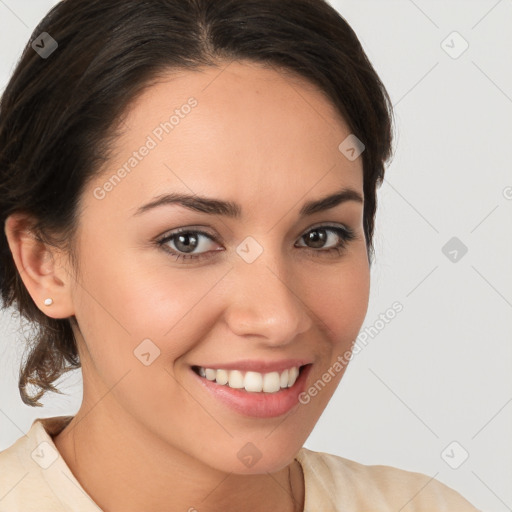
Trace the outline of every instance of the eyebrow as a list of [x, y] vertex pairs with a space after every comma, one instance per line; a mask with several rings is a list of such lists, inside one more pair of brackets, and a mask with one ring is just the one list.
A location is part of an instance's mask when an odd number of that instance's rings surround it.
[[[204, 213], [211, 215], [225, 216], [231, 218], [240, 218], [242, 214], [242, 209], [239, 204], [231, 201], [227, 201], [196, 195], [176, 193], [171, 193], [158, 196], [148, 203], [138, 208], [134, 215], [134, 217], [159, 207], [173, 205], [178, 205], [193, 211]], [[348, 201], [355, 201], [363, 204], [363, 198], [360, 193], [353, 189], [349, 188], [344, 188], [337, 192], [322, 198], [309, 201], [304, 204], [299, 213], [300, 217], [310, 216], [316, 213], [331, 209], [339, 205]]]

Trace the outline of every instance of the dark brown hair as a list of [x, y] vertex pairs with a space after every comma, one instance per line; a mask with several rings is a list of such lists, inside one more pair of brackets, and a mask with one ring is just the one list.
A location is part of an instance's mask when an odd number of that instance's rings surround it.
[[[231, 60], [248, 60], [290, 71], [307, 79], [326, 94], [356, 136], [366, 145], [363, 153], [364, 187], [364, 228], [370, 265], [373, 258], [373, 236], [377, 188], [382, 183], [385, 163], [392, 155], [392, 106], [386, 91], [353, 30], [334, 8], [323, 0], [63, 0], [53, 8], [35, 29], [2, 96], [0, 106], [0, 220], [3, 225], [10, 214], [20, 211], [31, 214], [35, 220], [31, 230], [40, 241], [67, 251], [76, 269], [79, 261], [74, 246], [81, 193], [108, 158], [118, 123], [129, 104], [163, 72], [213, 66]], [[53, 384], [63, 373], [81, 367], [71, 324], [77, 318], [54, 319], [47, 316], [38, 308], [23, 284], [2, 229], [0, 236], [0, 286], [4, 309], [15, 303], [19, 312], [36, 330], [27, 347], [28, 355], [20, 368], [19, 387], [23, 402], [36, 407], [46, 391], [60, 392]], [[44, 59], [30, 46], [45, 31], [58, 42], [58, 48]], [[29, 391], [29, 385], [37, 388], [32, 395]]]

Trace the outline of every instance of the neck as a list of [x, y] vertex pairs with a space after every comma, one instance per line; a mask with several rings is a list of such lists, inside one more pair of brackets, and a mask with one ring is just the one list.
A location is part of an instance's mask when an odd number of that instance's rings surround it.
[[222, 510], [227, 511], [262, 512], [271, 509], [293, 512], [303, 510], [304, 492], [304, 477], [299, 463], [295, 461], [275, 473], [252, 474], [247, 475], [223, 472], [209, 466], [175, 447], [168, 445], [119, 411], [112, 415], [112, 400], [102, 400], [93, 409], [84, 410], [84, 405], [69, 424], [53, 439], [64, 460], [84, 489], [100, 508], [105, 511], [121, 510], [125, 512], [173, 510], [211, 512]]

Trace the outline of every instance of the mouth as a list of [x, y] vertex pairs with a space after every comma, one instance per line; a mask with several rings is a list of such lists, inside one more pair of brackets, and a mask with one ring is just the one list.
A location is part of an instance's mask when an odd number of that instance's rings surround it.
[[274, 371], [275, 372], [262, 373], [253, 371], [249, 371], [206, 368], [199, 366], [191, 366], [192, 370], [199, 376], [218, 385], [253, 393], [275, 393], [283, 389], [291, 388], [307, 365], [293, 366], [280, 372]]
[[191, 366], [192, 374], [202, 389], [217, 401], [235, 411], [246, 416], [262, 418], [271, 418], [287, 413], [300, 404], [298, 397], [304, 390], [306, 386], [306, 380], [313, 364], [309, 363], [299, 366], [293, 366], [278, 372], [262, 373], [251, 371], [217, 369], [198, 366]]

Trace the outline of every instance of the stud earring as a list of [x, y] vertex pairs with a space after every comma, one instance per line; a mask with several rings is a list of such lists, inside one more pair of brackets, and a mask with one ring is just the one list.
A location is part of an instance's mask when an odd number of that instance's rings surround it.
[[53, 299], [51, 298], [47, 298], [46, 300], [45, 298], [44, 304], [47, 306], [49, 306], [53, 304]]

